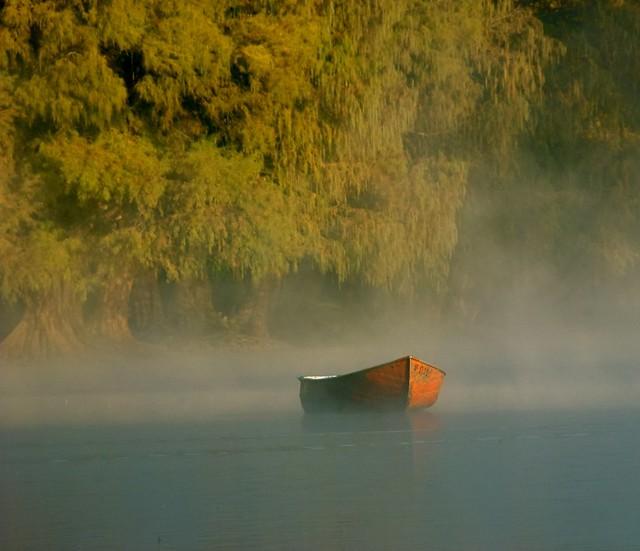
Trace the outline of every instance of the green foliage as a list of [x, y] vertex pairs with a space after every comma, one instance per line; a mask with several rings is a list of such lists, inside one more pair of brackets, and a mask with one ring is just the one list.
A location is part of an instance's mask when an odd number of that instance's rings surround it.
[[14, 169], [13, 149], [14, 145], [14, 129], [13, 127], [16, 110], [13, 104], [11, 91], [12, 85], [12, 80], [0, 72], [0, 205], [7, 200], [5, 196], [7, 192], [6, 186], [13, 175]]
[[126, 92], [121, 80], [112, 72], [100, 50], [100, 44], [88, 12], [75, 2], [63, 3], [48, 1], [8, 1], [3, 9], [0, 45], [2, 65], [18, 77], [20, 82], [15, 91], [15, 99], [26, 122], [33, 123], [42, 121], [57, 128], [69, 128], [75, 126], [105, 128], [124, 107]]
[[302, 253], [302, 242], [297, 226], [295, 203], [279, 186], [261, 174], [262, 164], [258, 156], [249, 157], [222, 149], [208, 141], [194, 143], [190, 149], [177, 159], [172, 171], [170, 189], [167, 196], [167, 218], [173, 241], [177, 247], [174, 264], [165, 267], [172, 278], [201, 276], [209, 270], [229, 270], [239, 276], [250, 275], [258, 279], [267, 274], [282, 275], [293, 266]]
[[[0, 244], [0, 251], [3, 256], [3, 269], [0, 280], [0, 289], [6, 300], [13, 301], [21, 300], [28, 301], [36, 301], [59, 290], [62, 283], [76, 284], [82, 266], [78, 263], [81, 245], [78, 241], [64, 238], [44, 229], [38, 229], [20, 238], [19, 248], [12, 244], [6, 236]], [[75, 287], [76, 292], [82, 297], [83, 289]]]
[[232, 44], [210, 16], [212, 2], [202, 4], [189, 2], [157, 2], [152, 13], [148, 18], [155, 20], [155, 24], [147, 26], [139, 41], [125, 48], [139, 52], [142, 60], [141, 69], [142, 73], [133, 90], [141, 102], [150, 104], [153, 120], [163, 132], [169, 130], [176, 120], [188, 116], [187, 99], [194, 107], [202, 110], [214, 121], [219, 109], [217, 97], [228, 84], [229, 66]]
[[60, 135], [41, 146], [40, 153], [45, 162], [51, 185], [58, 184], [69, 204], [66, 208], [72, 218], [65, 223], [69, 231], [80, 236], [93, 252], [93, 264], [100, 277], [111, 277], [117, 273], [128, 274], [142, 268], [156, 266], [158, 257], [163, 254], [166, 244], [159, 226], [159, 206], [167, 184], [165, 176], [168, 166], [154, 146], [144, 138], [116, 130], [101, 132], [97, 139], [91, 140], [75, 134], [66, 136]]
[[[338, 279], [397, 292], [445, 288], [458, 241], [460, 212], [469, 188], [482, 178], [495, 193], [525, 189], [545, 209], [544, 241], [556, 242], [588, 212], [594, 219], [583, 247], [617, 272], [626, 272], [637, 263], [637, 201], [634, 189], [640, 118], [638, 94], [640, 14], [635, 3], [617, 1], [411, 0], [269, 0], [130, 0], [6, 0], [0, 9], [0, 286], [2, 297], [17, 301], [49, 291], [62, 281], [79, 292], [104, 287], [111, 278], [162, 272], [171, 280], [204, 279], [219, 271], [255, 281], [283, 277], [304, 261]], [[501, 210], [495, 222], [504, 236], [522, 209]], [[537, 166], [535, 177], [524, 177], [529, 162]], [[556, 178], [565, 166], [579, 176]], [[564, 200], [567, 209], [549, 208]]]
[[[638, 215], [637, 171], [640, 154], [640, 82], [637, 77], [640, 70], [640, 46], [637, 40], [640, 30], [640, 9], [634, 2], [601, 1], [574, 6], [574, 21], [554, 26], [554, 30], [566, 45], [567, 54], [549, 77], [547, 99], [540, 118], [541, 122], [536, 138], [536, 155], [545, 169], [556, 175], [554, 187], [571, 191], [571, 201], [565, 201], [565, 226], [582, 233], [579, 252], [584, 266], [606, 278], [617, 277], [629, 273], [640, 261]], [[556, 251], [559, 256], [569, 246], [564, 235], [556, 234]]]
[[[505, 168], [497, 175], [484, 165], [473, 177], [477, 183], [466, 208], [461, 227], [463, 242], [457, 256], [458, 286], [453, 293], [460, 295], [463, 286], [477, 287], [470, 295], [492, 297], [497, 287], [504, 288], [531, 280], [541, 273], [557, 278], [557, 289], [566, 297], [606, 290], [628, 288], [637, 276], [640, 258], [638, 174], [640, 115], [638, 100], [638, 37], [640, 30], [640, 11], [636, 3], [601, 0], [594, 2], [570, 0], [558, 2], [527, 2], [544, 23], [545, 32], [561, 45], [563, 55], [545, 69], [541, 100], [530, 107], [531, 124], [521, 136]], [[499, 262], [487, 263], [486, 258], [498, 258]]]
[[427, 284], [442, 286], [457, 239], [456, 219], [467, 183], [470, 165], [493, 158], [498, 164], [507, 162], [531, 115], [531, 106], [540, 99], [545, 65], [556, 59], [562, 48], [544, 35], [541, 24], [530, 12], [509, 2], [408, 2], [359, 4], [332, 2], [330, 33], [318, 79], [320, 102], [317, 116], [325, 161], [315, 179], [321, 197], [327, 201], [329, 247], [320, 257], [320, 265], [337, 272], [340, 278], [357, 278], [375, 286], [397, 289]]

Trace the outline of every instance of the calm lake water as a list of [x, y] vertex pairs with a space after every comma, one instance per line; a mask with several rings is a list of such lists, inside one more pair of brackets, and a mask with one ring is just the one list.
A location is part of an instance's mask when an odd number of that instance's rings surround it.
[[204, 424], [140, 425], [5, 429], [0, 432], [0, 549], [288, 549], [573, 550], [640, 550], [640, 411], [563, 411], [553, 412], [439, 413], [436, 409], [409, 416], [360, 416], [309, 418], [298, 413], [221, 418]]

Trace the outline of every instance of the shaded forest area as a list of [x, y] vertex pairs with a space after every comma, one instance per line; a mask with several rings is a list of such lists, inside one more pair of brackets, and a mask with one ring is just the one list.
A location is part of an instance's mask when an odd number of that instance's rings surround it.
[[640, 131], [640, 4], [626, 0], [180, 0], [0, 0], [0, 356], [4, 358], [47, 357], [93, 347], [188, 336], [292, 334], [341, 330], [393, 308], [419, 318], [481, 323], [518, 289], [559, 305], [591, 305], [598, 297], [630, 307], [638, 304], [635, 287], [640, 249]]

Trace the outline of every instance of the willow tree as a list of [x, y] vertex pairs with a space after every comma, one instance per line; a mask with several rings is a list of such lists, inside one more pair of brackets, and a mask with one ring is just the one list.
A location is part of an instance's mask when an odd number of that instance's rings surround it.
[[298, 217], [297, 203], [283, 193], [282, 188], [262, 172], [263, 162], [259, 156], [248, 157], [232, 150], [225, 150], [206, 140], [194, 144], [183, 156], [177, 159], [172, 171], [166, 206], [166, 227], [174, 244], [175, 260], [167, 263], [167, 272], [175, 281], [190, 278], [205, 280], [221, 272], [232, 273], [236, 278], [249, 278], [256, 287], [251, 301], [245, 305], [245, 311], [236, 322], [255, 334], [266, 335], [266, 283], [289, 272], [304, 253], [305, 242]]
[[85, 289], [83, 245], [78, 236], [67, 232], [68, 221], [74, 214], [68, 207], [68, 197], [63, 187], [48, 179], [42, 168], [40, 146], [47, 136], [72, 128], [97, 129], [107, 124], [124, 104], [125, 94], [119, 80], [108, 68], [81, 7], [62, 6], [54, 2], [4, 2], [0, 16], [0, 67], [4, 82], [10, 80], [13, 128], [13, 161], [17, 167], [11, 182], [7, 208], [16, 214], [2, 221], [10, 226], [4, 233], [4, 247], [10, 251], [2, 257], [3, 295], [24, 303], [25, 313], [21, 322], [2, 344], [4, 351], [28, 349], [36, 354], [79, 346], [77, 330], [81, 300]]
[[459, 235], [448, 282], [450, 300], [460, 303], [468, 298], [469, 289], [495, 281], [496, 274], [486, 275], [490, 250], [483, 249], [482, 236], [490, 234], [488, 227], [478, 228], [477, 221], [489, 219], [497, 206], [504, 203], [517, 178], [520, 145], [536, 128], [539, 106], [543, 104], [546, 73], [563, 55], [563, 47], [560, 42], [546, 35], [542, 24], [533, 11], [520, 3], [507, 0], [499, 2], [448, 2], [416, 3], [413, 14], [420, 32], [406, 44], [408, 73], [420, 86], [419, 111], [414, 129], [407, 136], [408, 149], [414, 157], [428, 157], [436, 153], [465, 164], [467, 198], [451, 230]]
[[[569, 0], [520, 1], [533, 14], [560, 55], [554, 55], [555, 62], [542, 67], [543, 86], [537, 95], [539, 99], [528, 106], [528, 122], [512, 148], [506, 169], [472, 197], [464, 234], [466, 253], [459, 256], [461, 267], [458, 273], [472, 274], [477, 283], [476, 298], [494, 303], [495, 285], [533, 284], [536, 294], [541, 290], [540, 281], [531, 281], [531, 274], [554, 278], [553, 289], [561, 289], [565, 300], [578, 295], [585, 304], [609, 283], [616, 283], [615, 287], [628, 289], [637, 276], [639, 231], [637, 182], [639, 113], [638, 108], [638, 34], [640, 30], [640, 11], [634, 2]], [[501, 259], [499, 270], [484, 260], [493, 254]], [[485, 168], [484, 175], [490, 181], [492, 172]]]
[[[201, 276], [203, 264], [224, 265], [239, 276], [248, 275], [255, 280], [282, 273], [299, 255], [290, 222], [294, 195], [268, 174], [272, 128], [276, 110], [293, 109], [298, 96], [289, 97], [286, 74], [297, 66], [300, 55], [289, 55], [281, 32], [295, 23], [287, 18], [260, 23], [259, 13], [252, 28], [253, 38], [223, 29], [227, 15], [240, 22], [220, 1], [179, 3], [160, 1], [126, 3], [32, 1], [3, 3], [1, 17], [2, 91], [10, 95], [11, 114], [1, 113], [19, 144], [17, 187], [31, 185], [26, 219], [34, 224], [15, 224], [23, 233], [31, 227], [37, 243], [50, 233], [48, 242], [74, 243], [67, 256], [61, 254], [46, 270], [59, 272], [60, 279], [76, 278], [75, 284], [93, 295], [94, 332], [113, 338], [127, 336], [127, 302], [132, 280], [140, 270], [161, 268], [174, 279]], [[201, 219], [195, 211], [179, 213], [175, 208], [197, 209], [199, 195], [218, 194], [213, 201], [224, 205], [219, 224], [204, 221], [220, 230], [214, 251], [200, 245]], [[275, 76], [259, 78], [265, 89], [247, 88], [240, 67], [260, 59], [261, 49], [253, 45], [266, 39], [276, 44]], [[237, 178], [219, 185], [221, 178], [243, 172], [244, 158], [262, 174], [253, 176], [230, 197], [224, 195]], [[2, 265], [7, 282], [15, 279], [22, 265], [10, 263], [7, 256]], [[235, 168], [224, 164], [215, 148], [226, 145]], [[28, 234], [13, 241], [18, 253], [32, 242]], [[170, 235], [164, 230], [180, 219], [184, 227]], [[185, 165], [194, 179], [184, 184]], [[185, 234], [194, 237], [188, 244], [178, 238]], [[194, 197], [180, 202], [187, 188]], [[261, 135], [259, 116], [267, 118]], [[5, 291], [13, 297], [27, 291]], [[28, 302], [48, 304], [44, 298]], [[250, 111], [264, 113], [252, 119]], [[169, 181], [173, 188], [163, 197]], [[208, 140], [209, 148], [196, 145]], [[35, 316], [24, 316], [34, 324]], [[80, 267], [69, 271], [71, 263]]]
[[[183, 134], [193, 133], [199, 122], [182, 107], [188, 95], [205, 89], [212, 95], [211, 82], [226, 64], [221, 36], [201, 5], [173, 6], [165, 2], [104, 3], [34, 2], [8, 2], [3, 5], [0, 44], [14, 106], [13, 125], [20, 145], [18, 163], [23, 170], [15, 186], [27, 186], [24, 174], [34, 174], [30, 179], [32, 212], [26, 218], [46, 221], [42, 228], [34, 222], [35, 245], [49, 235], [49, 240], [75, 243], [67, 256], [59, 254], [55, 263], [47, 264], [47, 277], [54, 280], [56, 268], [61, 279], [76, 278], [75, 285], [92, 293], [92, 332], [113, 339], [128, 338], [128, 300], [133, 278], [141, 269], [160, 266], [168, 245], [161, 232], [159, 201], [164, 188], [167, 165], [159, 156], [183, 147]], [[32, 226], [21, 222], [22, 235], [14, 241], [18, 259], [14, 265], [5, 259], [2, 266], [7, 281], [15, 281], [24, 267], [22, 262], [44, 248], [30, 248], [31, 238], [23, 232]], [[38, 324], [38, 317], [29, 314], [29, 304], [44, 306], [52, 301], [38, 296], [28, 300], [25, 322]], [[17, 300], [26, 300], [27, 289], [7, 289], [6, 294]], [[82, 269], [68, 271], [71, 264], [81, 265]], [[145, 59], [142, 67], [135, 64], [139, 58]], [[47, 294], [56, 286], [47, 283]], [[149, 24], [158, 17], [161, 25]], [[61, 340], [51, 332], [51, 341]]]
[[171, 153], [170, 189], [164, 204], [174, 247], [174, 261], [169, 258], [164, 270], [173, 280], [205, 280], [222, 271], [249, 282], [255, 291], [243, 310], [251, 331], [263, 333], [268, 286], [294, 268], [304, 253], [304, 243], [317, 225], [314, 215], [301, 216], [310, 194], [293, 161], [284, 159], [283, 141], [288, 139], [288, 126], [301, 123], [298, 115], [307, 111], [304, 106], [311, 98], [310, 68], [317, 62], [318, 36], [318, 17], [308, 10], [292, 6], [282, 12], [260, 5], [223, 9], [218, 1], [195, 8], [189, 4], [162, 8], [163, 23], [143, 37], [139, 51], [139, 77], [131, 89], [135, 108], [149, 123], [162, 129], [162, 141]]
[[[127, 90], [126, 125], [122, 132], [114, 134], [118, 139], [101, 140], [101, 146], [108, 145], [105, 167], [92, 160], [99, 185], [90, 185], [93, 195], [100, 196], [106, 186], [108, 210], [112, 211], [112, 220], [104, 226], [103, 244], [115, 254], [102, 255], [103, 296], [112, 298], [98, 304], [98, 320], [107, 313], [112, 322], [100, 322], [101, 327], [125, 328], [132, 282], [146, 271], [156, 275], [160, 269], [174, 281], [192, 277], [194, 273], [174, 268], [179, 264], [183, 267], [201, 261], [197, 259], [184, 260], [179, 255], [187, 252], [171, 242], [164, 216], [171, 207], [164, 196], [175, 164], [192, 142], [208, 134], [212, 123], [208, 112], [229, 80], [230, 41], [219, 28], [224, 7], [220, 2], [137, 2], [130, 3], [94, 3], [95, 26], [107, 63], [121, 79]], [[103, 169], [111, 169], [113, 176], [104, 176]], [[122, 263], [123, 252], [128, 262]], [[188, 224], [186, 215], [180, 219]], [[121, 283], [113, 288], [114, 280]]]
[[12, 305], [20, 304], [24, 309], [24, 315], [7, 338], [0, 343], [0, 357], [11, 359], [33, 354], [40, 355], [77, 350], [81, 345], [78, 334], [81, 323], [80, 301], [83, 292], [80, 274], [81, 268], [73, 253], [79, 249], [79, 243], [67, 236], [46, 218], [42, 181], [32, 172], [18, 164], [20, 155], [16, 148], [18, 136], [14, 124], [20, 113], [10, 93], [14, 84], [3, 71], [0, 80], [0, 233], [0, 295], [5, 303]]
[[43, 181], [25, 168], [17, 169], [11, 161], [12, 144], [5, 142], [8, 147], [4, 167], [7, 171], [0, 180], [0, 294], [5, 302], [12, 305], [19, 304], [24, 312], [21, 318], [11, 332], [0, 344], [0, 358], [11, 359], [33, 356], [41, 357], [77, 351], [82, 347], [82, 317], [81, 304], [86, 292], [83, 259], [78, 253], [82, 251], [82, 244], [78, 239], [71, 237], [44, 216], [47, 210], [43, 204]]
[[503, 286], [527, 279], [528, 275], [542, 272], [541, 277], [554, 277], [555, 289], [561, 289], [566, 300], [577, 295], [591, 298], [611, 284], [618, 288], [628, 288], [637, 274], [639, 254], [638, 200], [637, 187], [639, 112], [637, 97], [640, 85], [638, 78], [638, 33], [640, 29], [640, 13], [636, 4], [628, 2], [568, 0], [529, 2], [550, 37], [561, 46], [564, 54], [543, 70], [544, 84], [541, 100], [531, 105], [532, 123], [513, 151], [511, 167], [500, 180], [500, 187], [489, 188], [477, 199], [478, 213], [484, 201], [483, 221], [470, 228], [468, 246], [498, 252], [506, 261], [500, 271], [488, 267], [487, 263], [474, 262], [472, 253], [467, 255], [468, 271], [474, 271], [478, 280], [485, 279], [485, 288], [477, 291], [489, 298], [496, 282]]
[[[358, 4], [334, 1], [325, 3], [272, 2], [254, 10], [239, 11], [229, 23], [236, 48], [233, 55], [233, 81], [241, 117], [230, 116], [226, 141], [245, 153], [261, 155], [264, 172], [285, 195], [287, 204], [296, 208], [298, 225], [292, 235], [303, 239], [305, 247], [299, 250], [321, 270], [332, 272], [342, 280], [351, 279], [370, 285], [394, 289], [410, 287], [418, 274], [442, 272], [453, 243], [439, 232], [449, 232], [462, 198], [461, 187], [454, 183], [455, 178], [464, 180], [465, 167], [455, 160], [445, 167], [447, 159], [437, 151], [431, 159], [412, 159], [405, 148], [406, 133], [413, 127], [418, 107], [419, 91], [401, 65], [405, 45], [400, 34], [413, 3], [381, 1]], [[447, 224], [425, 222], [440, 205]], [[427, 175], [442, 180], [423, 181]]]
[[1, 161], [8, 168], [0, 184], [0, 208], [4, 208], [1, 267], [4, 297], [26, 304], [24, 323], [52, 343], [64, 341], [45, 320], [68, 317], [69, 335], [77, 331], [76, 314], [64, 312], [53, 304], [72, 304], [75, 313], [87, 296], [94, 334], [128, 339], [127, 314], [132, 281], [141, 273], [162, 273], [172, 281], [206, 281], [222, 270], [252, 284], [255, 298], [245, 311], [263, 326], [268, 287], [309, 258], [317, 269], [360, 284], [397, 291], [443, 286], [457, 239], [457, 219], [467, 185], [480, 157], [504, 160], [527, 122], [543, 79], [542, 67], [555, 54], [530, 11], [508, 2], [382, 0], [355, 3], [344, 0], [207, 1], [135, 0], [130, 2], [6, 0], [0, 9], [0, 139], [8, 152]]
[[[594, 2], [566, 3], [541, 7], [541, 14], [551, 32], [566, 45], [567, 55], [550, 76], [550, 83], [541, 126], [537, 135], [536, 154], [551, 195], [564, 197], [566, 206], [561, 226], [566, 230], [554, 235], [554, 260], [566, 271], [573, 267], [561, 265], [569, 248], [581, 259], [580, 265], [590, 267], [589, 273], [596, 274], [599, 281], [614, 280], [634, 272], [640, 261], [638, 214], [637, 172], [640, 155], [640, 106], [637, 100], [640, 89], [640, 46], [637, 39], [640, 29], [640, 8], [636, 3], [607, 0]], [[571, 238], [576, 234], [582, 236], [577, 242]]]
[[148, 140], [126, 132], [112, 130], [103, 132], [94, 141], [77, 135], [62, 136], [41, 146], [41, 154], [49, 164], [50, 179], [60, 183], [67, 195], [73, 214], [68, 224], [68, 231], [81, 237], [89, 250], [85, 251], [89, 281], [93, 294], [92, 307], [89, 312], [90, 328], [94, 335], [114, 341], [131, 339], [128, 321], [129, 298], [135, 278], [145, 271], [156, 269], [168, 248], [167, 236], [162, 229], [158, 207], [166, 185], [166, 164]]
[[544, 79], [543, 68], [560, 53], [556, 44], [544, 36], [542, 26], [530, 11], [510, 2], [458, 2], [371, 2], [354, 7], [351, 3], [331, 2], [330, 33], [317, 81], [320, 95], [318, 114], [323, 144], [323, 163], [315, 179], [326, 212], [325, 250], [319, 254], [320, 265], [336, 271], [341, 277], [360, 279], [370, 285], [407, 290], [420, 284], [439, 287], [444, 285], [457, 241], [457, 218], [471, 174], [491, 158], [493, 167], [508, 163], [509, 155], [530, 118], [532, 104], [539, 100]]

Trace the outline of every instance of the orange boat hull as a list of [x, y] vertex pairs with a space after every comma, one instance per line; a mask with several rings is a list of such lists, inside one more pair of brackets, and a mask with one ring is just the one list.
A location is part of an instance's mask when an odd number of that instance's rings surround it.
[[355, 409], [402, 410], [414, 408], [427, 408], [436, 402], [445, 376], [445, 372], [412, 356], [407, 356], [378, 366], [339, 376], [310, 376], [300, 377], [300, 401], [306, 413], [325, 411], [339, 411]]

